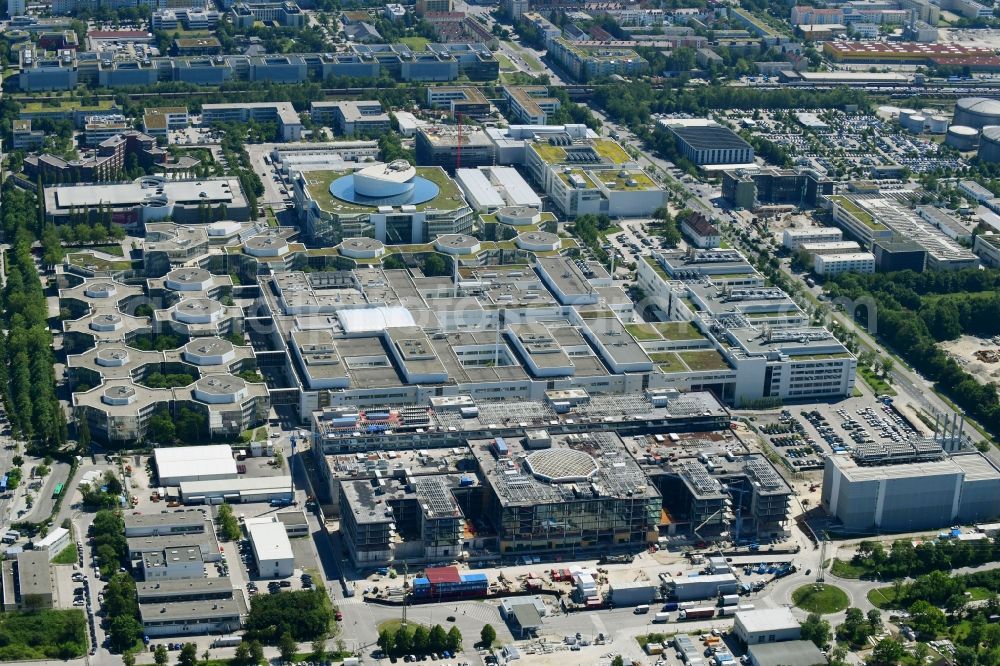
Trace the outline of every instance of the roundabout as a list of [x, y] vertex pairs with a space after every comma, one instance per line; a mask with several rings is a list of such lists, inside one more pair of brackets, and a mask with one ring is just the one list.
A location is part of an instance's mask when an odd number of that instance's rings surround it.
[[845, 591], [836, 586], [822, 583], [814, 583], [801, 586], [792, 593], [792, 600], [795, 606], [809, 612], [817, 613], [823, 615], [839, 613], [847, 608], [850, 604], [850, 599]]

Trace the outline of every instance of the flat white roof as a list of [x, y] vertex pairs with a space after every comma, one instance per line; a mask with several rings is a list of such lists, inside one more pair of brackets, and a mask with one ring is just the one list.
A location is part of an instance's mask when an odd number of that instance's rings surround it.
[[154, 449], [154, 454], [156, 465], [160, 478], [196, 477], [205, 474], [217, 475], [226, 474], [236, 477], [237, 469], [231, 447], [225, 444], [213, 445], [161, 448]]
[[182, 481], [179, 485], [182, 496], [186, 498], [206, 494], [273, 494], [283, 492], [291, 495], [291, 477], [287, 475], [280, 476], [256, 477], [249, 477], [216, 480], [194, 481]]
[[505, 202], [501, 195], [488, 180], [483, 172], [475, 168], [462, 168], [456, 170], [456, 180], [467, 196], [480, 207], [503, 207]]
[[336, 315], [345, 332], [352, 333], [378, 331], [396, 327], [410, 327], [416, 325], [411, 313], [407, 308], [398, 306], [385, 307], [345, 309], [338, 310]]
[[35, 543], [35, 548], [40, 550], [49, 548], [49, 547], [68, 535], [68, 530], [62, 527], [58, 527], [50, 532], [43, 538]]
[[258, 559], [281, 560], [294, 560], [292, 548], [283, 523], [273, 518], [246, 519], [245, 525]]
[[168, 201], [186, 203], [203, 200], [208, 202], [233, 200], [233, 188], [235, 180], [227, 178], [208, 178], [192, 181], [166, 181], [153, 186], [144, 186], [138, 182], [121, 184], [55, 186], [55, 196], [59, 208], [86, 207], [96, 207], [102, 204], [121, 205], [139, 205], [158, 195], [157, 189], [162, 189], [162, 194]]
[[493, 166], [488, 168], [492, 179], [500, 185], [506, 192], [512, 206], [526, 206], [540, 209], [542, 204], [541, 199], [514, 167]]
[[747, 633], [757, 633], [797, 628], [801, 625], [796, 619], [789, 608], [782, 607], [771, 609], [761, 609], [745, 611], [737, 611], [735, 617], [738, 624], [742, 625]]

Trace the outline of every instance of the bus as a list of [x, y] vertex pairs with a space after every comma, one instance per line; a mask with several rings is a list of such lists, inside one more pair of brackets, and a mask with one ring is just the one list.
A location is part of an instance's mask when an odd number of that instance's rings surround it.
[[63, 490], [64, 484], [59, 482], [55, 487], [52, 496], [53, 499], [58, 499], [61, 495]]
[[6, 493], [8, 485], [8, 476], [5, 474], [0, 480], [0, 494]]

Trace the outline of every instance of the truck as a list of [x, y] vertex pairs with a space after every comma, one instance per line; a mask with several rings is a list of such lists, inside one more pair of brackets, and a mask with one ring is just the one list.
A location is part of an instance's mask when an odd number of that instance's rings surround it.
[[669, 620], [669, 612], [659, 612], [655, 614], [655, 615], [652, 621], [654, 623], [667, 623]]
[[725, 607], [730, 606], [734, 606], [738, 605], [739, 601], [739, 594], [729, 594], [721, 596], [721, 603], [720, 605]]
[[698, 608], [683, 609], [679, 611], [679, 620], [685, 620], [708, 619], [715, 616], [716, 608], [714, 607], [696, 607]]
[[282, 498], [276, 498], [271, 500], [269, 504], [273, 507], [283, 507], [292, 506], [294, 502], [290, 499]]
[[678, 602], [672, 601], [664, 603], [664, 604], [661, 610], [665, 612], [678, 610]]
[[738, 610], [738, 606], [725, 606], [719, 609], [719, 616], [723, 617], [735, 615]]
[[645, 614], [649, 612], [650, 608], [648, 604], [642, 604], [644, 605], [639, 605], [634, 608], [633, 613], [636, 614]]
[[226, 636], [220, 636], [213, 641], [213, 647], [232, 647], [240, 645], [242, 642], [242, 637], [238, 635], [228, 635]]

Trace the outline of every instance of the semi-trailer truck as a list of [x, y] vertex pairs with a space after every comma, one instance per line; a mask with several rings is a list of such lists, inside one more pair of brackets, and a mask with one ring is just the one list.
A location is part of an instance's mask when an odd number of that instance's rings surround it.
[[707, 619], [715, 616], [716, 608], [714, 607], [699, 607], [697, 608], [683, 609], [679, 611], [679, 620], [684, 620]]

